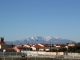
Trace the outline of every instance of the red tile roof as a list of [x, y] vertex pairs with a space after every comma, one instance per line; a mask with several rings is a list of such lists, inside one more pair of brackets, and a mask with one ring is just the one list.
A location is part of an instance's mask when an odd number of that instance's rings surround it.
[[43, 47], [39, 45], [35, 45], [33, 47], [37, 48], [41, 48]]

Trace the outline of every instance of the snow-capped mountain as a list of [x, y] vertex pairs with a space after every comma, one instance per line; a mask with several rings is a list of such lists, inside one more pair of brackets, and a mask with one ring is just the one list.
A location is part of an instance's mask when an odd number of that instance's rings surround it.
[[49, 36], [45, 37], [37, 36], [39, 37], [32, 37], [20, 40], [8, 41], [6, 41], [6, 43], [11, 44], [25, 44], [34, 43], [32, 44], [37, 43], [42, 43], [55, 44], [62, 43], [63, 44], [75, 42], [73, 41], [68, 39], [64, 39], [53, 36]]

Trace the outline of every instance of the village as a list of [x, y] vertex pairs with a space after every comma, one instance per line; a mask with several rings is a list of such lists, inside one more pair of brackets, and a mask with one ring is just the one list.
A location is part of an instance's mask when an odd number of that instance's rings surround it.
[[42, 43], [32, 44], [23, 44], [25, 45], [19, 44], [15, 45], [11, 44], [7, 44], [4, 42], [4, 38], [1, 37], [0, 40], [0, 52], [21, 52], [22, 50], [31, 51], [40, 51], [53, 52], [78, 52], [79, 54], [80, 50], [80, 43], [76, 43], [72, 42], [73, 43], [60, 44], [46, 44]]
[[[53, 59], [51, 58], [55, 59], [54, 58], [58, 59], [59, 58], [64, 59], [62, 58], [66, 59], [70, 59], [73, 58], [71, 59], [77, 58], [75, 59], [80, 58], [80, 53], [79, 55], [80, 51], [80, 43], [75, 43], [75, 42], [63, 44], [46, 44], [42, 43], [32, 44], [23, 44], [25, 45], [19, 44], [16, 45], [12, 44], [8, 44], [4, 42], [4, 38], [2, 36], [0, 39], [0, 56], [3, 56], [4, 60], [7, 55], [9, 59], [9, 57], [16, 57], [18, 57], [16, 58], [25, 57], [26, 58], [27, 56], [28, 59], [33, 57], [36, 58], [40, 58], [38, 59], [43, 58], [49, 58]], [[10, 58], [12, 59], [14, 58]]]

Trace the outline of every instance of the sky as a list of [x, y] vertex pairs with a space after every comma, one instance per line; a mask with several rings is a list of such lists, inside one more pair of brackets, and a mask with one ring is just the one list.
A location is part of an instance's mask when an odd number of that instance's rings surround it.
[[54, 36], [65, 39], [69, 39], [75, 41], [80, 42], [80, 0], [0, 0], [0, 37], [5, 37], [3, 38], [7, 41], [11, 41], [16, 40], [23, 39], [34, 36], [34, 37], [39, 36], [45, 37], [46, 36]]

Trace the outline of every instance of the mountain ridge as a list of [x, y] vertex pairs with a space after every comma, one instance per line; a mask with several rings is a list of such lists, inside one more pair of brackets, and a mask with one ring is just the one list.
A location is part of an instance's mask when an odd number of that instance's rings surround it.
[[75, 42], [73, 41], [68, 39], [64, 39], [53, 36], [41, 37], [43, 36], [39, 36], [35, 37], [30, 37], [25, 39], [19, 40], [10, 41], [6, 41], [6, 43], [11, 44], [27, 44], [32, 43], [33, 44], [40, 43], [53, 44], [60, 44], [58, 43], [63, 44]]

